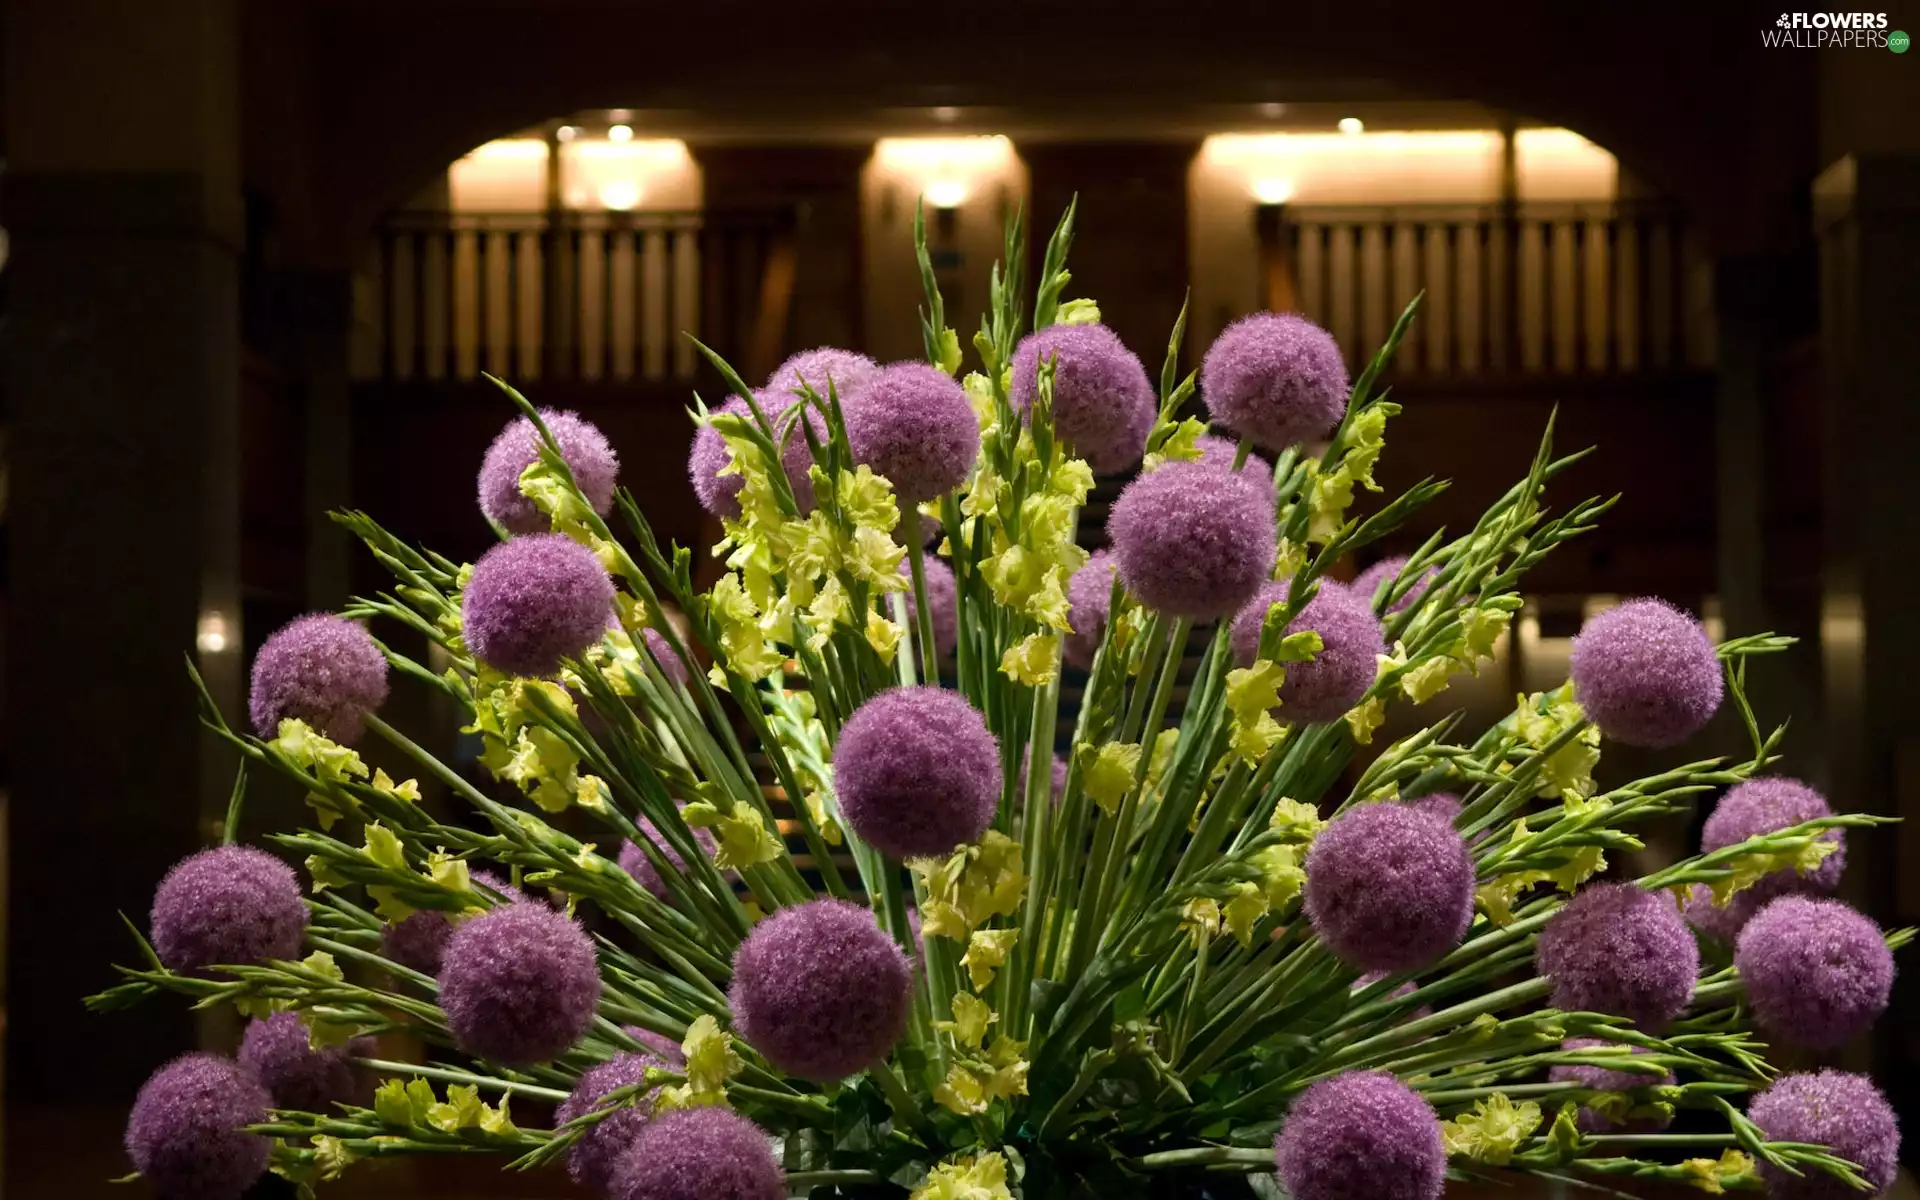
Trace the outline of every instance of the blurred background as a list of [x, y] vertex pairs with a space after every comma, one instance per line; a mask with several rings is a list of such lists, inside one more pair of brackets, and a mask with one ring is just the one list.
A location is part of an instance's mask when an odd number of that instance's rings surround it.
[[[0, 597], [4, 669], [6, 1185], [16, 1197], [114, 1195], [124, 1106], [153, 1066], [192, 1043], [231, 1035], [168, 1004], [97, 1018], [79, 1006], [134, 952], [115, 910], [142, 922], [158, 875], [205, 839], [224, 806], [233, 760], [196, 728], [183, 654], [234, 712], [253, 647], [284, 620], [381, 582], [325, 511], [363, 507], [402, 537], [471, 559], [489, 539], [472, 500], [479, 455], [510, 413], [483, 371], [601, 424], [659, 535], [702, 550], [715, 539], [684, 480], [690, 397], [724, 392], [679, 333], [692, 331], [757, 381], [791, 351], [831, 343], [892, 360], [920, 353], [911, 216], [924, 196], [934, 268], [965, 342], [1009, 213], [1024, 207], [1040, 236], [1078, 194], [1072, 285], [1155, 370], [1186, 297], [1185, 370], [1236, 315], [1295, 308], [1328, 326], [1358, 363], [1418, 291], [1426, 307], [1390, 378], [1399, 403], [1381, 476], [1391, 492], [1431, 473], [1457, 481], [1387, 552], [1465, 525], [1521, 473], [1556, 405], [1560, 448], [1601, 447], [1555, 489], [1560, 502], [1625, 490], [1602, 530], [1549, 559], [1495, 665], [1403, 722], [1466, 705], [1480, 721], [1559, 681], [1580, 621], [1623, 596], [1654, 593], [1700, 613], [1716, 636], [1776, 629], [1803, 641], [1753, 672], [1762, 721], [1793, 720], [1786, 765], [1848, 809], [1919, 817], [1920, 509], [1910, 493], [1920, 420], [1913, 365], [1920, 316], [1920, 58], [1886, 48], [1764, 44], [1780, 13], [1743, 4], [1212, 3], [1101, 5], [989, 0], [937, 9], [857, 0], [659, 5], [586, 0], [9, 0], [0, 111]], [[1920, 921], [1920, 822], [1854, 835], [1844, 895], [1888, 926]], [[1835, 1059], [1873, 1072], [1920, 1129], [1920, 1023], [1911, 979], [1873, 1037]], [[532, 1195], [543, 1185], [438, 1167], [356, 1175], [350, 1195]], [[457, 755], [451, 721], [398, 687], [393, 720]], [[296, 820], [299, 797], [266, 795], [248, 811], [250, 834]], [[1609, 749], [1602, 779], [1628, 779], [1671, 760]], [[1685, 852], [1691, 829], [1658, 830], [1646, 861]], [[1706, 749], [1739, 753], [1745, 734], [1723, 714]], [[1105, 480], [1085, 526], [1090, 545], [1120, 480]]]

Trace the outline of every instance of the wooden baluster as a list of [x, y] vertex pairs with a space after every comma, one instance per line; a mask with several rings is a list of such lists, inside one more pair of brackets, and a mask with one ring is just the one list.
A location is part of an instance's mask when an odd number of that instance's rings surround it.
[[507, 320], [505, 366], [515, 379], [523, 379], [530, 373], [524, 325], [525, 321], [524, 302], [522, 295], [522, 256], [529, 239], [525, 230], [509, 228], [505, 236], [504, 258], [506, 292], [503, 305]]
[[1557, 302], [1554, 285], [1554, 264], [1555, 238], [1554, 223], [1550, 218], [1539, 221], [1541, 239], [1540, 256], [1540, 323], [1541, 337], [1540, 368], [1543, 373], [1552, 373], [1556, 370], [1555, 333]]
[[1441, 371], [1451, 375], [1457, 370], [1461, 357], [1462, 326], [1461, 313], [1462, 274], [1459, 253], [1459, 222], [1449, 221], [1445, 227], [1443, 266], [1445, 273], [1447, 328], [1441, 351]]
[[427, 261], [430, 236], [426, 230], [418, 230], [412, 238], [412, 267], [414, 306], [413, 310], [414, 342], [412, 349], [410, 375], [419, 380], [428, 376], [428, 272]]
[[1574, 373], [1584, 373], [1587, 365], [1586, 290], [1587, 279], [1586, 260], [1586, 219], [1576, 216], [1571, 225], [1570, 247], [1571, 251], [1570, 280], [1572, 290], [1571, 307], [1572, 318], [1571, 343]]
[[1491, 375], [1494, 364], [1494, 330], [1496, 310], [1493, 293], [1494, 274], [1492, 269], [1493, 229], [1491, 224], [1484, 216], [1477, 221], [1475, 226], [1477, 283], [1476, 306], [1479, 317], [1479, 343], [1478, 369], [1481, 375]]
[[503, 368], [496, 365], [489, 352], [492, 344], [490, 321], [490, 255], [492, 236], [491, 230], [484, 219], [477, 224], [475, 231], [475, 349], [474, 360], [476, 373], [493, 373]]
[[1603, 295], [1604, 303], [1602, 369], [1610, 374], [1618, 372], [1621, 366], [1621, 354], [1619, 344], [1620, 313], [1619, 308], [1619, 246], [1620, 220], [1616, 212], [1605, 222], [1605, 269]]
[[599, 376], [602, 381], [610, 381], [614, 375], [614, 308], [615, 290], [614, 283], [615, 261], [614, 248], [619, 234], [610, 224], [599, 232], [601, 281], [600, 296], [600, 334], [601, 338]]
[[[1423, 221], [1413, 224], [1414, 294], [1424, 296], [1427, 286], [1428, 225]], [[1420, 321], [1420, 345], [1419, 366], [1426, 373], [1433, 373], [1436, 353], [1433, 322], [1429, 319]], [[1390, 309], [1390, 320], [1398, 315]]]
[[443, 377], [449, 380], [458, 378], [458, 327], [459, 323], [458, 268], [459, 259], [458, 248], [459, 235], [452, 225], [452, 217], [448, 215], [449, 224], [442, 237], [444, 293], [444, 344], [442, 352]]

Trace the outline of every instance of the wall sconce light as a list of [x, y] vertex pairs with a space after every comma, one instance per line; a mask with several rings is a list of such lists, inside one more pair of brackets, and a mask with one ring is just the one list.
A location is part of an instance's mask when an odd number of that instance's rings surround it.
[[1295, 193], [1295, 182], [1288, 178], [1268, 177], [1254, 180], [1248, 188], [1256, 202], [1262, 205], [1281, 205], [1287, 203]]
[[629, 211], [637, 206], [642, 196], [642, 190], [636, 182], [623, 180], [609, 181], [601, 187], [599, 194], [600, 201], [606, 209], [614, 211]]
[[967, 200], [970, 188], [964, 180], [944, 179], [928, 182], [923, 193], [927, 203], [936, 209], [943, 210], [957, 209]]
[[196, 647], [204, 654], [218, 654], [227, 651], [231, 647], [232, 639], [226, 617], [220, 612], [211, 610], [201, 614], [196, 629]]
[[1348, 116], [1340, 119], [1337, 123], [1337, 128], [1340, 133], [1351, 136], [1363, 134], [1365, 127], [1363, 121], [1357, 117]]
[[607, 135], [610, 140], [616, 142], [630, 142], [634, 136], [631, 126], [624, 124], [616, 124], [609, 127]]

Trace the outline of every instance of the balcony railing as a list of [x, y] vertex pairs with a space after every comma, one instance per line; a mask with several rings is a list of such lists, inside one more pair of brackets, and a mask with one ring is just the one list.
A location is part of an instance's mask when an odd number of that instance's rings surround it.
[[486, 371], [505, 378], [619, 383], [693, 380], [703, 368], [685, 331], [724, 354], [750, 377], [766, 373], [784, 343], [794, 280], [795, 215], [790, 209], [708, 212], [566, 213], [551, 222], [545, 214], [407, 213], [390, 218], [376, 233], [359, 276], [353, 371], [363, 381], [462, 380]]
[[1503, 207], [1437, 206], [1374, 208], [1293, 205], [1263, 209], [1259, 220], [1262, 287], [1267, 308], [1303, 311], [1330, 329], [1352, 356], [1381, 343], [1405, 302], [1424, 290], [1423, 314], [1397, 358], [1398, 374], [1469, 378], [1594, 375], [1681, 371], [1700, 364], [1704, 350], [1696, 335], [1695, 256], [1679, 213], [1666, 206], [1605, 203]]

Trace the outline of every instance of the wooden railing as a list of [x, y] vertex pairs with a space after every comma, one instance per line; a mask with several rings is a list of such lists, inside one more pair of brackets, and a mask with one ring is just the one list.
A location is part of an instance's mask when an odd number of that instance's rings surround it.
[[544, 214], [405, 213], [392, 217], [377, 230], [362, 264], [356, 301], [355, 376], [364, 380], [459, 380], [487, 372], [511, 379], [614, 381], [691, 381], [704, 367], [683, 333], [690, 333], [729, 358], [750, 379], [767, 373], [784, 344], [795, 273], [795, 215], [790, 209], [749, 211], [564, 213], [552, 221]]
[[1424, 290], [1423, 313], [1396, 362], [1399, 374], [1467, 378], [1625, 374], [1679, 371], [1698, 365], [1704, 350], [1695, 335], [1695, 258], [1680, 214], [1665, 205], [1593, 204], [1372, 208], [1292, 205], [1262, 210], [1260, 222], [1262, 284], [1267, 308], [1302, 311], [1328, 327], [1352, 356], [1381, 343], [1405, 302]]

